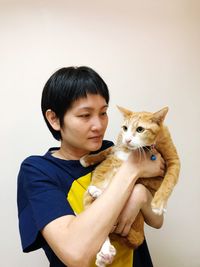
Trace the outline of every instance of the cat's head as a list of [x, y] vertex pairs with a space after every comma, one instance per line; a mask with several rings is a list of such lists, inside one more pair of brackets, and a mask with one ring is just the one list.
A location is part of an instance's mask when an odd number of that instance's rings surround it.
[[158, 111], [153, 113], [149, 112], [134, 112], [122, 107], [117, 106], [119, 107], [118, 108], [123, 115], [124, 119], [122, 124], [121, 131], [119, 137], [120, 142], [128, 148], [133, 150], [138, 148], [150, 146], [154, 144], [159, 133], [166, 115], [168, 111], [168, 107], [166, 107]]

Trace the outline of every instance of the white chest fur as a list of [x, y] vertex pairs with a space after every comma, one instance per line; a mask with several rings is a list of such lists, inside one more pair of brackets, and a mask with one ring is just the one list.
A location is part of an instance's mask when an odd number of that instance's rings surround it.
[[115, 155], [121, 160], [126, 161], [127, 160], [130, 153], [131, 152], [117, 151], [116, 150]]

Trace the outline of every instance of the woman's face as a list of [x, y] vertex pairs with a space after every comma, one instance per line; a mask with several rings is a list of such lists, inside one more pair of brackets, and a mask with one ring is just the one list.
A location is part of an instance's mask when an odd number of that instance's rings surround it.
[[61, 145], [64, 149], [81, 156], [89, 152], [98, 150], [101, 146], [105, 131], [107, 127], [108, 121], [107, 110], [108, 106], [105, 100], [102, 96], [93, 94], [88, 94], [86, 98], [81, 98], [74, 102], [70, 110], [67, 111], [64, 117], [64, 121], [63, 126], [61, 129], [61, 134], [62, 138]]

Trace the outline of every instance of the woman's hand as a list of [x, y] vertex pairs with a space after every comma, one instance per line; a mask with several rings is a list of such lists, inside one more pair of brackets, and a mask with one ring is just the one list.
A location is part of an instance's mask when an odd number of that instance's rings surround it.
[[143, 184], [136, 184], [134, 187], [132, 192], [124, 207], [121, 212], [119, 216], [116, 224], [114, 228], [113, 229], [114, 232], [121, 235], [122, 236], [127, 236], [134, 221], [139, 212], [147, 202], [150, 202], [152, 198], [148, 197], [150, 193]]
[[119, 216], [117, 221], [115, 225], [113, 227], [112, 232], [119, 234], [122, 236], [127, 236], [133, 223], [135, 219], [136, 214], [140, 211], [139, 210], [137, 207], [139, 205], [135, 205], [133, 202], [134, 195], [132, 193], [131, 195], [123, 209]]
[[154, 160], [151, 159], [152, 153], [150, 152], [143, 152], [143, 153], [139, 150], [134, 150], [130, 155], [126, 163], [128, 168], [136, 168], [140, 177], [149, 177], [164, 176], [165, 170], [165, 163], [160, 153], [155, 150], [153, 151], [153, 155], [155, 155], [156, 159]]
[[127, 236], [134, 221], [139, 212], [140, 211], [141, 211], [144, 217], [145, 222], [149, 225], [155, 228], [159, 228], [162, 226], [163, 222], [163, 216], [158, 215], [153, 212], [151, 206], [152, 196], [148, 189], [143, 185], [141, 184], [136, 184], [134, 187], [132, 192], [129, 198], [121, 212], [119, 216], [117, 221], [112, 230], [112, 232], [119, 234], [122, 236]]

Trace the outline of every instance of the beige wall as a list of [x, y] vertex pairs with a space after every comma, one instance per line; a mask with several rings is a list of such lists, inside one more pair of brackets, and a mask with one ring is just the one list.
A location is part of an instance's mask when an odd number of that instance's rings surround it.
[[179, 183], [170, 199], [163, 229], [157, 230], [146, 227], [146, 233], [152, 257], [156, 267], [200, 267], [199, 239], [200, 235], [199, 224], [200, 217], [199, 206], [200, 197], [199, 156], [198, 151], [200, 150], [199, 137], [200, 127], [199, 123], [200, 111], [199, 105], [200, 93], [200, 1], [188, 0], [156, 0], [120, 1], [112, 0], [90, 1], [44, 0], [4, 1], [0, 0], [0, 70], [1, 80], [0, 84], [1, 102], [0, 108], [1, 120], [1, 147], [0, 206], [1, 212], [1, 265], [5, 267], [15, 266], [20, 267], [47, 266], [47, 261], [40, 251], [27, 255], [21, 253], [20, 242], [18, 234], [16, 214], [16, 177], [20, 163], [27, 155], [44, 153], [50, 146], [57, 145], [48, 132], [42, 118], [40, 110], [40, 98], [42, 87], [51, 73], [62, 66], [75, 65], [88, 65], [98, 71], [106, 81], [110, 89], [111, 94], [110, 117], [110, 125], [106, 137], [115, 140], [121, 119], [115, 107], [116, 103], [136, 110], [149, 110], [153, 111], [167, 105], [170, 109], [166, 122], [169, 126], [181, 157], [182, 167]]

